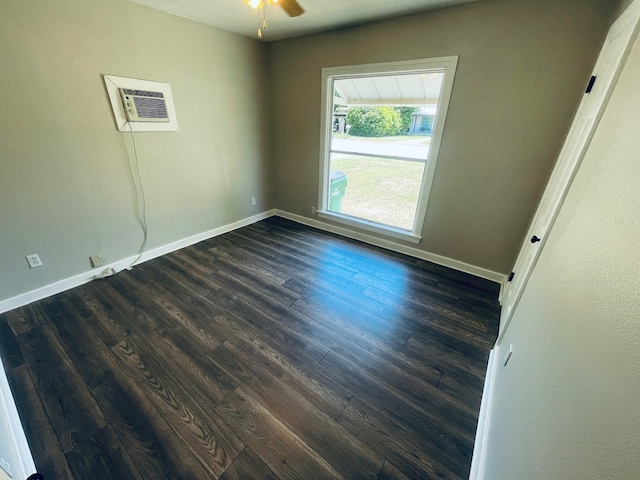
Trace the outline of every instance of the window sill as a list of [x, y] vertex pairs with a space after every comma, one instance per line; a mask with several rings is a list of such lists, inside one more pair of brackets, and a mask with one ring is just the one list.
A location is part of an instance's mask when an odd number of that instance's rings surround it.
[[322, 211], [317, 211], [317, 215], [321, 218], [327, 219], [345, 225], [392, 238], [418, 244], [423, 238], [411, 232], [393, 227], [380, 224], [333, 212], [324, 210]]

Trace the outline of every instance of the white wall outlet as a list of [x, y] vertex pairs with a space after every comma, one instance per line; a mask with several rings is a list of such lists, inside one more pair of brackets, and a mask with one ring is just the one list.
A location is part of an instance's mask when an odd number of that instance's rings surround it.
[[43, 264], [38, 254], [33, 254], [31, 255], [27, 255], [26, 258], [30, 267], [30, 268], [34, 268], [42, 266]]
[[251, 200], [251, 204], [255, 206], [257, 202], [256, 201], [256, 197], [252, 197]]
[[311, 214], [314, 215], [316, 214], [316, 207], [313, 207], [312, 205], [311, 210]]
[[93, 267], [97, 267], [101, 266], [105, 264], [105, 261], [101, 254], [97, 254], [97, 255], [90, 256], [91, 264], [92, 262]]

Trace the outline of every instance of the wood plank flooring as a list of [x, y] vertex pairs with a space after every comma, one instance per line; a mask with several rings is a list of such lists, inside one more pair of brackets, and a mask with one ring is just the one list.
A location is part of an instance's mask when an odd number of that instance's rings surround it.
[[0, 315], [0, 352], [37, 467], [46, 479], [125, 479], [467, 479], [468, 475], [487, 359], [498, 330], [498, 285], [452, 270], [312, 229], [277, 217], [272, 218], [144, 263], [127, 271]]

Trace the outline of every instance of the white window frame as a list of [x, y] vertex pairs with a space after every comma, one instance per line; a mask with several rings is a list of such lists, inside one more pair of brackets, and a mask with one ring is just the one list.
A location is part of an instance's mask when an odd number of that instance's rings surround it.
[[[349, 226], [407, 241], [418, 244], [422, 238], [421, 234], [424, 224], [429, 196], [434, 176], [457, 66], [458, 56], [447, 56], [434, 58], [394, 62], [323, 68], [322, 73], [322, 97], [320, 144], [320, 184], [317, 215], [321, 217]], [[332, 124], [328, 124], [329, 119], [333, 119], [333, 109], [334, 81], [340, 79], [398, 74], [417, 74], [443, 71], [444, 76], [427, 160], [423, 175], [414, 222], [414, 227], [411, 231], [393, 227], [335, 212], [329, 211], [330, 161], [332, 134]]]

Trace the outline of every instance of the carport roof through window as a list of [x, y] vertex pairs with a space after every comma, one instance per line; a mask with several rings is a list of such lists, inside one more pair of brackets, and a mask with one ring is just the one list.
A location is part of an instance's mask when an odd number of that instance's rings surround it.
[[393, 105], [397, 106], [416, 105], [436, 105], [441, 92], [443, 72], [424, 72], [422, 73], [414, 73], [344, 78], [334, 80], [335, 97], [334, 104], [341, 105]]

